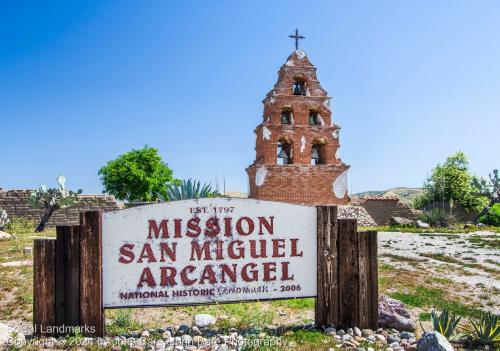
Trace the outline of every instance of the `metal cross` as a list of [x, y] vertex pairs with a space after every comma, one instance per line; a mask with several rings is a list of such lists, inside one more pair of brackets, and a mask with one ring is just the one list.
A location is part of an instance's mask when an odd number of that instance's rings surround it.
[[299, 33], [297, 28], [294, 35], [289, 35], [290, 38], [295, 39], [295, 47], [297, 51], [298, 49], [298, 44], [299, 39], [305, 39], [305, 37], [303, 36], [299, 36]]

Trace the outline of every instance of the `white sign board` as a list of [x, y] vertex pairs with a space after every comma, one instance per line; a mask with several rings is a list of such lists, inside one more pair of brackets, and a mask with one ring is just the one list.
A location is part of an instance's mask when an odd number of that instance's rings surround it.
[[317, 254], [316, 209], [313, 207], [249, 199], [208, 198], [195, 200], [186, 200], [142, 206], [103, 214], [102, 248], [103, 260], [103, 291], [104, 307], [119, 307], [194, 304], [250, 300], [304, 297], [316, 296]]

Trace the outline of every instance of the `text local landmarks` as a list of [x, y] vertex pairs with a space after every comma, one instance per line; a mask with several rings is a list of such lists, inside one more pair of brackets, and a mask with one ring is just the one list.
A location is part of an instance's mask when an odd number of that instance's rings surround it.
[[[106, 307], [142, 305], [180, 304], [309, 296], [316, 294], [315, 208], [262, 201], [226, 199], [221, 198], [184, 201], [133, 208], [104, 215], [103, 234], [103, 251], [104, 301]], [[128, 225], [119, 224], [128, 221]]]

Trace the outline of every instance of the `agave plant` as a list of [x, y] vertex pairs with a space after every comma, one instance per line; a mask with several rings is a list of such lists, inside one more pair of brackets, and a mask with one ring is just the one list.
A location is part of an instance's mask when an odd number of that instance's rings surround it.
[[173, 183], [168, 185], [166, 191], [166, 198], [160, 195], [161, 201], [168, 201], [186, 199], [193, 199], [211, 197], [218, 195], [217, 191], [213, 189], [210, 183], [206, 183], [201, 185], [200, 181], [190, 179], [186, 180], [183, 180], [177, 183]]
[[478, 320], [470, 319], [470, 321], [473, 329], [469, 329], [466, 333], [474, 342], [478, 344], [487, 345], [500, 346], [500, 321], [499, 316], [493, 314], [489, 312], [486, 313], [482, 312]]
[[47, 188], [44, 184], [37, 190], [31, 193], [29, 200], [30, 205], [34, 207], [40, 207], [45, 210], [40, 222], [35, 231], [38, 232], [42, 232], [45, 228], [50, 218], [55, 210], [71, 206], [77, 203], [77, 198], [82, 192], [81, 188], [76, 192], [65, 189], [65, 183], [66, 179], [63, 175], [59, 175], [57, 179], [59, 187], [57, 188]]
[[454, 337], [454, 333], [461, 319], [461, 317], [454, 314], [450, 314], [448, 310], [444, 309], [438, 316], [434, 309], [431, 313], [431, 319], [432, 325], [434, 330], [439, 332], [449, 340], [452, 340]]

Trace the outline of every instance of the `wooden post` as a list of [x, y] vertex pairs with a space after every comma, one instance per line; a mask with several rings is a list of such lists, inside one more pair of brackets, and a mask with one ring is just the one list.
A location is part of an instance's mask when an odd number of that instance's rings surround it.
[[87, 336], [104, 337], [104, 316], [102, 290], [102, 211], [89, 211], [80, 214], [80, 246], [81, 250], [80, 259], [80, 322], [84, 332]]
[[337, 206], [322, 206], [317, 208], [317, 294], [315, 306], [315, 324], [318, 326], [336, 326], [338, 323], [338, 256], [337, 237], [338, 233], [337, 228]]
[[338, 253], [339, 275], [338, 279], [339, 289], [339, 320], [338, 327], [353, 327], [359, 325], [359, 309], [360, 311], [359, 286], [358, 239], [357, 230], [357, 219], [338, 219]]
[[55, 247], [56, 241], [52, 239], [36, 239], [34, 242], [34, 258], [33, 265], [34, 269], [33, 288], [33, 323], [35, 335], [49, 335], [46, 331], [48, 327], [52, 327], [57, 325], [56, 321], [55, 294], [55, 257], [56, 251]]
[[368, 291], [367, 293], [368, 309], [367, 328], [376, 329], [378, 321], [378, 251], [378, 246], [377, 231], [368, 231], [367, 234], [368, 238], [367, 242], [368, 248], [368, 264], [367, 271], [368, 269], [367, 278]]
[[80, 226], [57, 226], [56, 230], [56, 317], [57, 325], [62, 326], [71, 326], [75, 327], [80, 325]]

